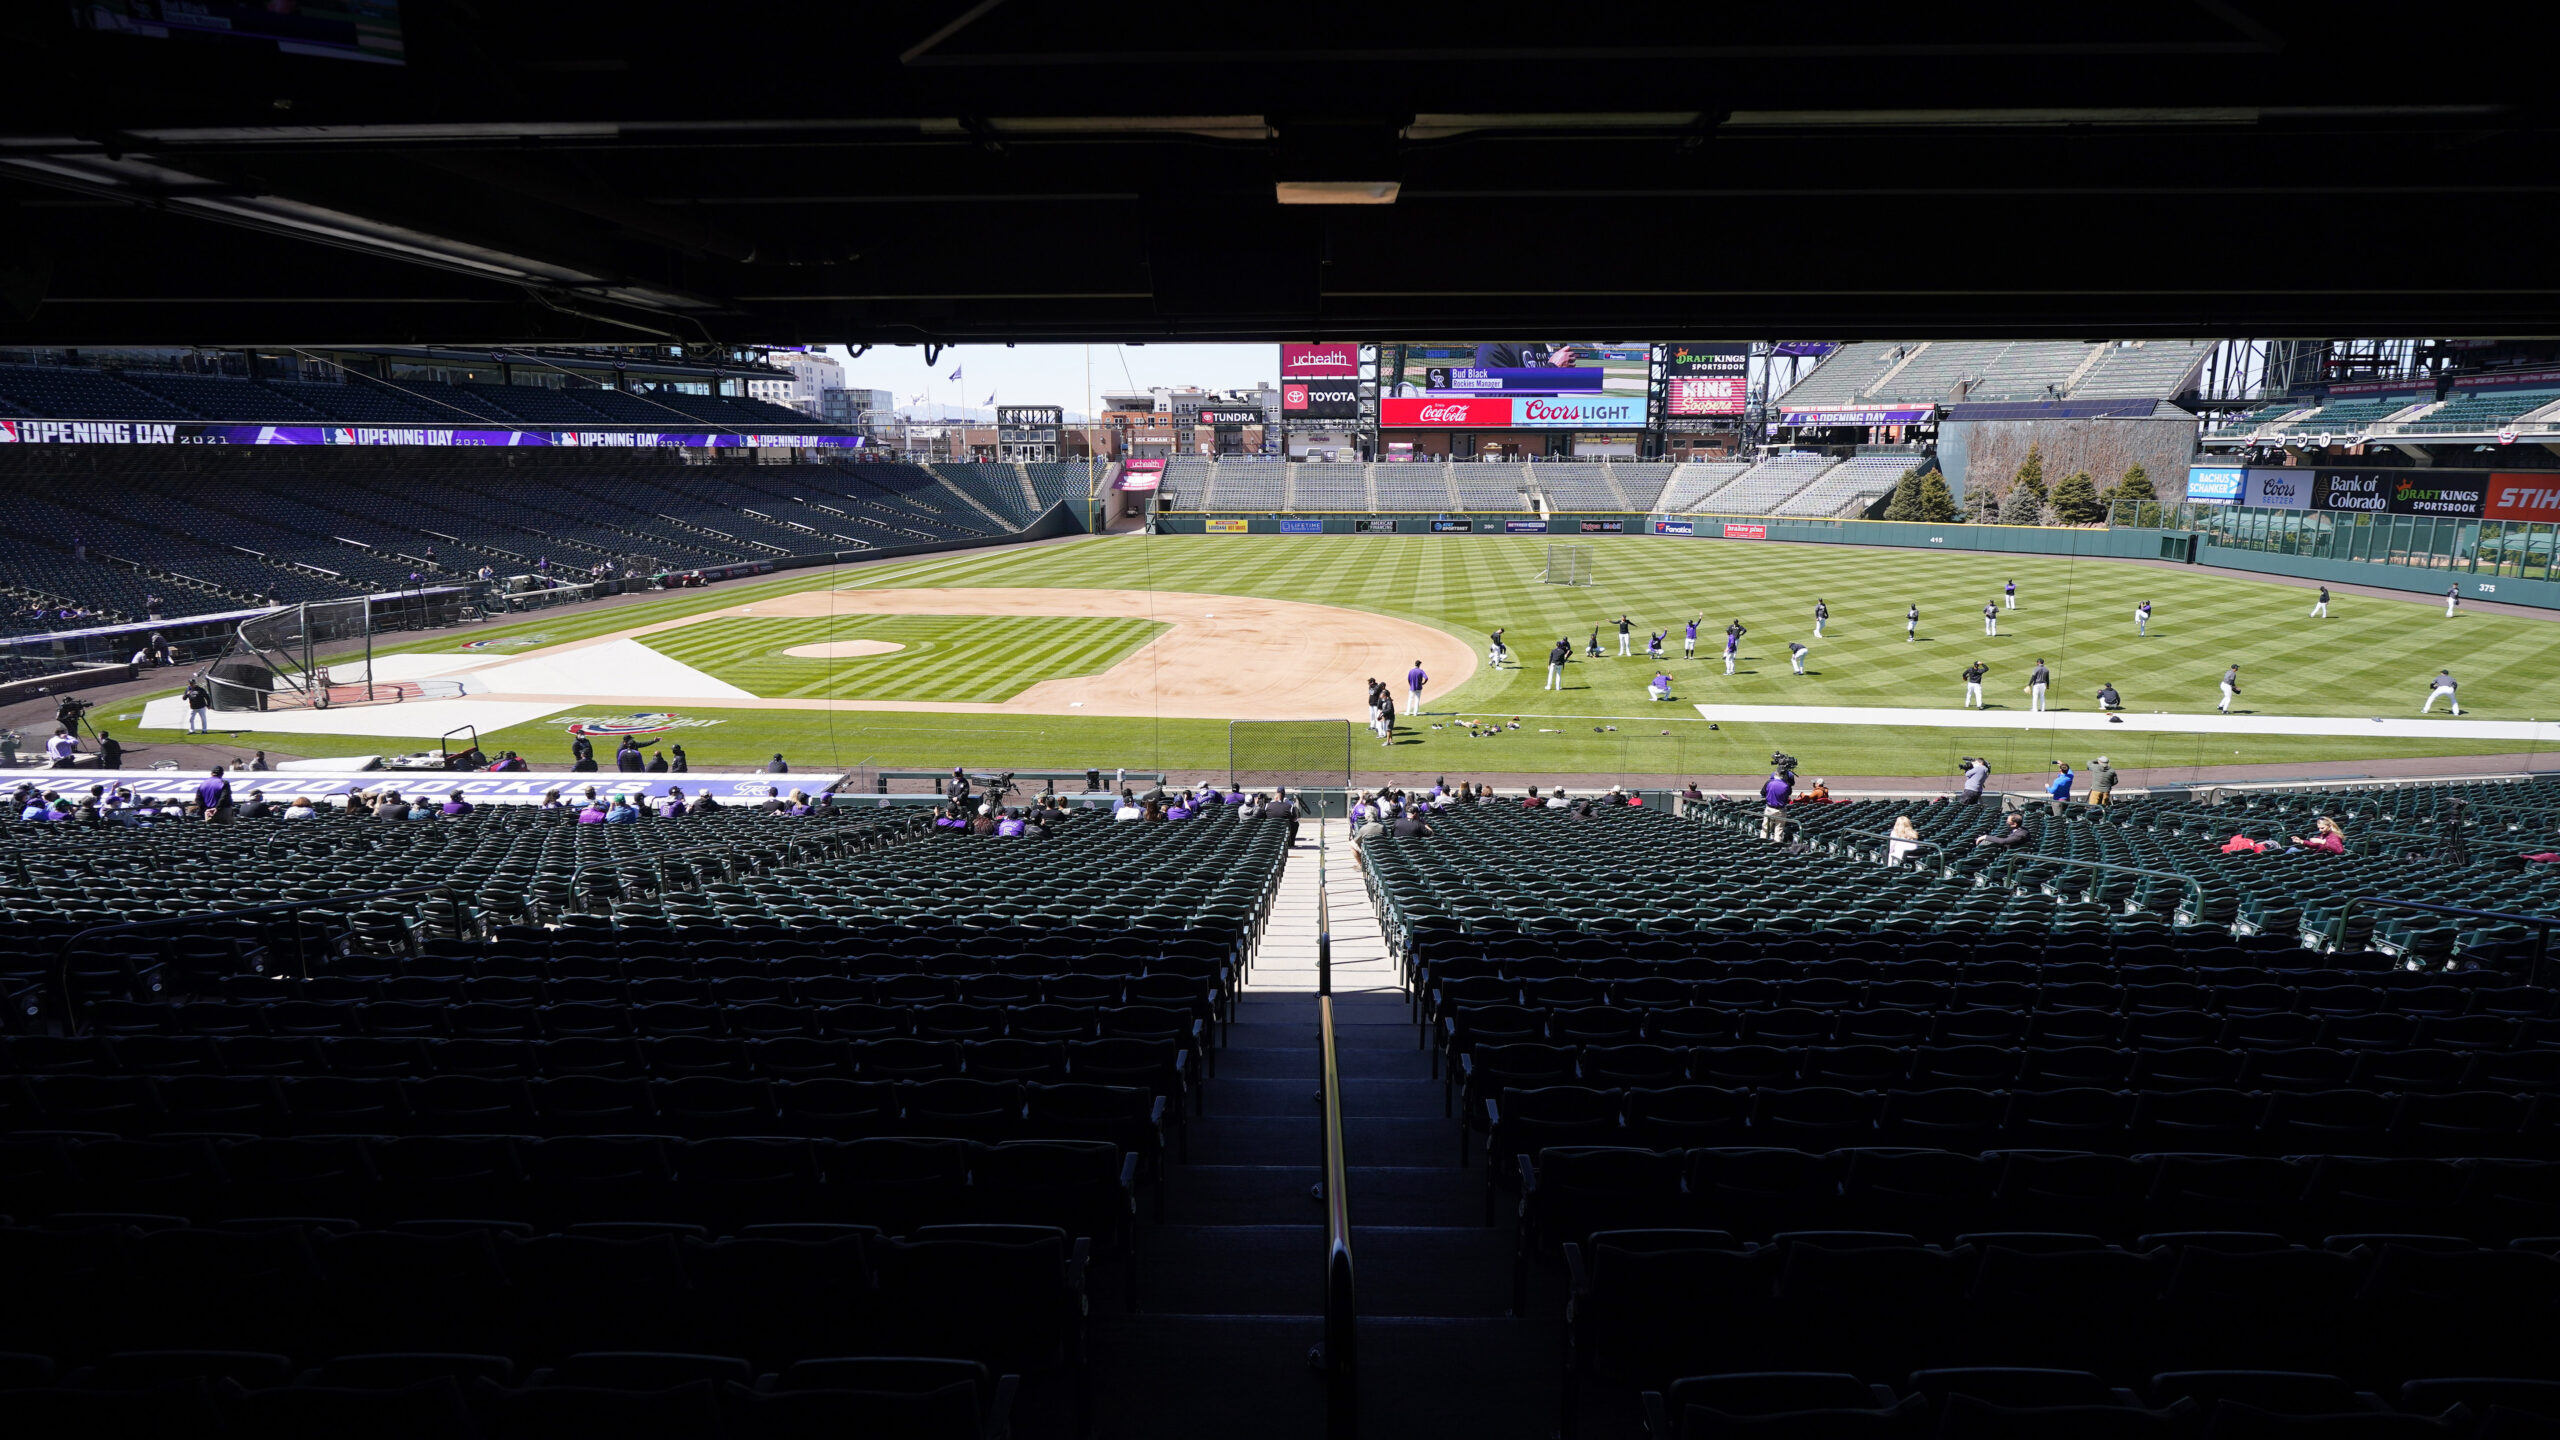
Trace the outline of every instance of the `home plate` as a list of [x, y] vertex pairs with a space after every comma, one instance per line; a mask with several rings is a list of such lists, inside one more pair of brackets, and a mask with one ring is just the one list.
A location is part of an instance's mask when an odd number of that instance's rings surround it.
[[2263, 714], [2178, 713], [2078, 710], [2053, 710], [1890, 707], [1694, 704], [1700, 717], [1723, 724], [1869, 725], [1910, 727], [2098, 731], [2113, 733], [2217, 733], [2258, 737], [2368, 737], [2398, 739], [2460, 739], [2560, 743], [2560, 722], [2464, 720], [2447, 717], [2300, 716]]

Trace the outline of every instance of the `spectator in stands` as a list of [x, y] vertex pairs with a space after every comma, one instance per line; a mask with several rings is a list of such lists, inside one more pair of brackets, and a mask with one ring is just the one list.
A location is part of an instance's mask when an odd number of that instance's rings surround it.
[[1792, 804], [1811, 804], [1829, 803], [1832, 798], [1827, 786], [1827, 780], [1818, 777], [1809, 791], [1799, 796], [1792, 797]]
[[403, 819], [413, 822], [431, 822], [436, 816], [436, 808], [430, 805], [428, 798], [424, 794], [411, 798]]
[[794, 817], [805, 817], [812, 813], [814, 807], [805, 792], [795, 788], [789, 796], [782, 813]]
[[1000, 823], [993, 804], [982, 804], [970, 822], [969, 833], [973, 835], [990, 836], [996, 834]]
[[671, 769], [672, 773], [689, 773], [689, 761], [681, 743], [669, 746], [672, 756]]
[[1559, 786], [1546, 801], [1546, 808], [1552, 810], [1561, 810], [1569, 808], [1570, 803], [1564, 787]]
[[605, 824], [636, 824], [640, 817], [638, 810], [629, 795], [615, 795], [605, 817]]
[[1300, 807], [1285, 787], [1281, 787], [1274, 798], [1263, 808], [1263, 813], [1270, 818], [1285, 820], [1289, 827], [1289, 843], [1292, 847], [1297, 843], [1299, 832]]
[[1128, 788], [1124, 786], [1120, 791], [1118, 803], [1113, 812], [1113, 821], [1135, 821], [1144, 818], [1144, 812], [1137, 802]]
[[2002, 825], [1991, 833], [1975, 838], [1974, 845], [1978, 847], [2005, 848], [2029, 842], [2033, 835], [2024, 828], [2022, 816], [2013, 812], [2003, 817]]
[[186, 733], [208, 733], [211, 695], [203, 676], [201, 672], [190, 680], [182, 692], [182, 700], [188, 711]]
[[263, 750], [254, 751], [253, 756], [248, 768], [253, 772], [268, 772], [272, 768]]
[[2289, 837], [2291, 847], [2296, 850], [2314, 850], [2336, 855], [2344, 855], [2346, 847], [2346, 838], [2340, 825], [2331, 816], [2324, 815], [2317, 817], [2313, 834], [2308, 838], [2298, 835]]
[[2055, 775], [2048, 782], [2046, 787], [2052, 814], [2060, 816], [2069, 802], [2075, 778], [2074, 773], [2066, 761], [2055, 761]]
[[263, 788], [252, 789], [246, 799], [238, 804], [235, 810], [236, 817], [245, 820], [268, 819], [272, 809], [265, 798]]
[[1887, 851], [1887, 863], [1889, 867], [1900, 867], [1920, 843], [1921, 838], [1915, 823], [1909, 814], [1899, 815], [1891, 828]]
[[1355, 841], [1364, 842], [1385, 836], [1388, 832], [1385, 823], [1373, 810], [1366, 819], [1357, 823], [1354, 832]]
[[1173, 821], [1189, 820], [1196, 814], [1190, 793], [1186, 791], [1174, 797], [1166, 810], [1165, 819]]
[[51, 794], [38, 795], [31, 789], [21, 791], [20, 821], [29, 822], [44, 822], [58, 820], [62, 818], [54, 809], [53, 802], [57, 797]]
[[774, 774], [780, 774], [789, 773], [789, 767], [781, 753], [777, 751], [763, 768], [763, 773]]
[[1150, 798], [1145, 804], [1141, 817], [1143, 822], [1162, 822], [1168, 818], [1165, 804], [1162, 800]]
[[439, 809], [439, 816], [449, 819], [472, 814], [475, 808], [459, 791], [449, 795]]
[[1390, 831], [1397, 839], [1408, 839], [1429, 836], [1434, 832], [1419, 809], [1407, 809], [1396, 817]]
[[645, 769], [645, 760], [637, 738], [632, 736], [624, 736], [616, 751], [617, 771], [623, 773], [642, 773]]
[[312, 819], [318, 814], [316, 808], [309, 796], [296, 796], [284, 809], [280, 818], [287, 821]]
[[593, 772], [597, 770], [592, 743], [586, 736], [574, 736], [571, 747], [573, 772]]
[[560, 788], [555, 786], [547, 790], [536, 808], [541, 811], [559, 810], [566, 808], [562, 801]]
[[110, 733], [102, 730], [98, 732], [99, 756], [99, 767], [103, 770], [120, 770], [124, 747]]
[[1760, 830], [1761, 838], [1775, 840], [1784, 838], [1785, 812], [1792, 798], [1793, 775], [1781, 767], [1775, 770], [1761, 788], [1764, 810]]
[[680, 817], [684, 814], [685, 795], [680, 786], [672, 786], [655, 807], [655, 812], [658, 818], [672, 820]]
[[226, 779], [224, 767], [217, 765], [210, 769], [206, 778], [198, 783], [195, 789], [196, 802], [202, 807], [206, 821], [217, 821], [228, 818], [232, 802], [231, 787]]
[[653, 754], [647, 766], [647, 774], [667, 773], [670, 768], [670, 762], [664, 754]]
[[706, 789], [697, 794], [687, 807], [687, 815], [707, 815], [722, 807]]
[[2093, 805], [2107, 807], [2112, 805], [2112, 793], [2118, 781], [2117, 772], [2111, 767], [2108, 757], [2102, 755], [2096, 758], [2090, 773], [2091, 793], [2090, 800]]
[[1024, 833], [1026, 826], [1018, 810], [1007, 809], [1004, 818], [997, 822], [995, 833], [1001, 838], [1020, 838]]
[[1522, 809], [1542, 809], [1545, 803], [1541, 797], [1539, 787], [1531, 786], [1524, 797]]

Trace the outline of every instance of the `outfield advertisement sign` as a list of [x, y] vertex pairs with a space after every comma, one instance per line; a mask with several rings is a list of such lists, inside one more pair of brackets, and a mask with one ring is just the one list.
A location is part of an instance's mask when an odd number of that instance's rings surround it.
[[2514, 522], [2560, 522], [2560, 473], [2548, 472], [2494, 473], [2489, 478], [2483, 518]]
[[1543, 534], [1548, 532], [1548, 521], [1542, 520], [1507, 520], [1503, 522], [1504, 533], [1521, 534]]
[[1348, 342], [1284, 343], [1279, 346], [1280, 375], [1285, 379], [1357, 378], [1358, 372], [1358, 350], [1355, 344]]
[[2302, 510], [2309, 508], [2314, 477], [2312, 472], [2301, 469], [2277, 468], [2253, 468], [2247, 472], [2243, 504], [2263, 508]]
[[1279, 522], [1280, 534], [1324, 534], [1323, 522], [1319, 519], [1284, 519]]
[[1581, 533], [1624, 533], [1625, 523], [1619, 520], [1584, 520], [1578, 523]]
[[[1205, 523], [1206, 533], [1215, 534], [1248, 534], [1248, 523], [1245, 519], [1222, 518], [1210, 518]], [[1317, 522], [1317, 529], [1320, 534], [1320, 522]]]
[[1722, 528], [1722, 538], [1735, 539], [1764, 540], [1768, 538], [1766, 525], [1759, 523], [1726, 522]]
[[1353, 534], [1389, 534], [1398, 533], [1400, 522], [1394, 519], [1356, 519], [1353, 524]]
[[2420, 469], [2382, 470], [2319, 470], [2315, 471], [2308, 509], [2321, 512], [2406, 515], [2481, 519], [2493, 477], [2488, 472]]
[[1380, 400], [1380, 426], [1394, 428], [1558, 429], [1591, 428], [1641, 428], [1646, 422], [1648, 403], [1642, 396], [1559, 395], [1537, 396], [1392, 397]]
[[1686, 520], [1657, 520], [1652, 523], [1652, 530], [1655, 535], [1693, 536], [1695, 532], [1695, 522]]
[[1431, 533], [1471, 533], [1474, 528], [1473, 522], [1468, 520], [1436, 519], [1430, 522]]
[[1934, 419], [1935, 407], [1869, 407], [1825, 409], [1781, 407], [1780, 424], [1790, 426], [1861, 426], [1922, 424]]
[[2187, 477], [2186, 496], [2190, 502], [2220, 504], [2239, 504], [2244, 493], [2246, 472], [2238, 467], [2191, 467]]
[[408, 427], [254, 425], [109, 421], [26, 420], [0, 420], [0, 444], [221, 445], [628, 448], [859, 448], [868, 442], [861, 435], [774, 435], [733, 433], [609, 431], [552, 432]]

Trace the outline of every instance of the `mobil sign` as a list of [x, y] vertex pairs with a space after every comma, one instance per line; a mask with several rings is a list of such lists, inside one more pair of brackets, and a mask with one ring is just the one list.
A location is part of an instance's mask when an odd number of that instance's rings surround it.
[[2485, 519], [2527, 522], [2560, 522], [2560, 472], [2497, 472], [2490, 476], [2482, 514]]

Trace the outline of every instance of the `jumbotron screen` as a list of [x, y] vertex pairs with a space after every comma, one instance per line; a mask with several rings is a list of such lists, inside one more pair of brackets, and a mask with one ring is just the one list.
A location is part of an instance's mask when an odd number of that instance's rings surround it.
[[1398, 342], [1379, 345], [1379, 423], [1382, 428], [1559, 429], [1641, 429], [1648, 423], [1648, 346], [1569, 341], [1536, 342]]

